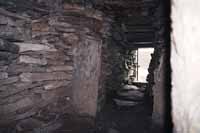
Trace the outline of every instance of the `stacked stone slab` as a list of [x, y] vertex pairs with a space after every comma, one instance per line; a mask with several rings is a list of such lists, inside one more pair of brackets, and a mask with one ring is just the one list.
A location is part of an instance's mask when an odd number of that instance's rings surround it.
[[[9, 7], [9, 3], [4, 8], [0, 8], [3, 12], [0, 13], [0, 90], [0, 126], [3, 132], [12, 132], [14, 129], [17, 132], [30, 132], [34, 130], [38, 132], [42, 131], [50, 133], [52, 131], [62, 126], [62, 115], [66, 113], [76, 113], [72, 100], [73, 93], [72, 84], [75, 73], [75, 69], [74, 59], [76, 54], [74, 50], [77, 46], [100, 45], [97, 47], [101, 48], [101, 42], [102, 18], [101, 14], [93, 10], [82, 8], [82, 7], [65, 4], [62, 11], [57, 14], [39, 7], [34, 10], [35, 6], [31, 12], [26, 11], [20, 3], [14, 5], [21, 10], [14, 13]], [[12, 123], [13, 127], [5, 128]], [[42, 10], [40, 16], [38, 11], [38, 10]]]
[[135, 105], [142, 104], [144, 101], [145, 91], [144, 93], [145, 89], [146, 88], [140, 87], [135, 86], [137, 85], [124, 85], [122, 89], [118, 90], [116, 95], [114, 99], [115, 102], [117, 106], [121, 107], [125, 106], [123, 107], [134, 107]]

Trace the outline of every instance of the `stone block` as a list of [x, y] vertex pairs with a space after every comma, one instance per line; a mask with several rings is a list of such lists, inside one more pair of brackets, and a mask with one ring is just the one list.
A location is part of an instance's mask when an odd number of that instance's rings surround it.
[[76, 30], [75, 28], [67, 28], [59, 27], [55, 27], [55, 29], [59, 32], [69, 33], [73, 33], [77, 31]]
[[0, 49], [1, 51], [5, 51], [14, 53], [18, 53], [19, 49], [17, 45], [14, 44], [4, 40], [0, 39]]
[[29, 106], [33, 105], [33, 103], [30, 98], [25, 97], [25, 98], [18, 101], [17, 102], [5, 105], [2, 105], [0, 108], [0, 115], [5, 115], [5, 114], [13, 112], [18, 110], [19, 109]]
[[[15, 95], [20, 94], [18, 95], [23, 95], [23, 93], [27, 94], [26, 93], [25, 91], [29, 89], [29, 90], [33, 88], [37, 88], [38, 86], [42, 86], [42, 84], [40, 83], [36, 83], [22, 82], [18, 82], [16, 83], [15, 83], [11, 85], [7, 85], [0, 88], [0, 89], [2, 92], [0, 94], [0, 98], [5, 98], [9, 96], [13, 96], [12, 97]], [[30, 91], [29, 93], [31, 94]]]
[[5, 72], [7, 70], [8, 66], [0, 66], [0, 72]]
[[16, 127], [18, 132], [27, 132], [28, 130], [32, 130], [36, 128], [40, 128], [42, 126], [46, 126], [44, 125], [46, 124], [41, 121], [36, 119], [30, 118], [23, 120], [18, 123], [17, 123]]
[[3, 66], [11, 64], [9, 63], [11, 62], [7, 60], [7, 61], [4, 60], [0, 60], [0, 66]]
[[61, 51], [59, 52], [52, 52], [48, 54], [49, 53], [45, 54], [44, 53], [45, 58], [57, 61], [67, 61], [71, 60], [71, 57], [66, 55], [65, 54], [65, 53]]
[[[9, 65], [9, 66], [7, 70], [8, 73], [11, 74], [18, 74], [22, 72], [46, 72], [46, 68], [38, 65], [36, 64], [13, 64]], [[1, 72], [1, 68], [0, 66], [0, 70]]]
[[13, 54], [9, 52], [4, 52], [0, 51], [0, 60], [4, 60], [8, 62], [10, 62], [10, 61], [15, 59], [19, 56], [17, 54]]
[[36, 109], [32, 108], [33, 109], [30, 109], [23, 113], [19, 113], [15, 112], [11, 113], [8, 113], [4, 115], [1, 115], [0, 120], [0, 125], [7, 123], [9, 123], [14, 121], [21, 120], [32, 116], [37, 113]]
[[65, 65], [65, 62], [61, 60], [48, 60], [48, 65]]
[[42, 46], [42, 44], [38, 44], [26, 43], [15, 43], [19, 48], [19, 52], [32, 51], [50, 51], [48, 52], [58, 51], [53, 47], [51, 47], [43, 44]]
[[50, 31], [50, 26], [49, 28], [48, 22], [33, 22], [32, 25], [32, 31], [35, 31], [46, 32]]
[[45, 90], [50, 90], [54, 89], [65, 86], [69, 85], [70, 82], [68, 81], [49, 81], [51, 82], [47, 82], [46, 85], [44, 85]]
[[0, 86], [8, 84], [11, 84], [16, 82], [20, 80], [19, 79], [18, 77], [7, 77], [9, 78], [0, 80]]
[[4, 72], [0, 72], [0, 80], [3, 79], [9, 78], [8, 77], [8, 73]]
[[[0, 103], [0, 105], [8, 104], [13, 103], [19, 100], [24, 98], [24, 95], [18, 94], [20, 95], [14, 95], [11, 97], [1, 98]], [[6, 85], [6, 87], [7, 87], [7, 86]]]
[[8, 17], [6, 17], [2, 15], [0, 15], [0, 25], [7, 25], [8, 23]]
[[22, 63], [34, 64], [45, 65], [47, 64], [47, 60], [44, 58], [40, 59], [31, 57], [30, 56], [22, 55], [19, 57], [19, 62]]
[[70, 33], [64, 33], [63, 36], [66, 42], [71, 43], [69, 44], [74, 44], [78, 43], [79, 39], [79, 38], [76, 34]]
[[55, 19], [57, 18], [52, 18], [51, 20], [50, 18], [49, 24], [52, 26], [65, 28], [69, 28], [72, 27], [72, 24], [65, 22], [59, 22]]
[[9, 40], [22, 41], [29, 39], [30, 39], [30, 35], [29, 28], [25, 29], [25, 27], [16, 27], [10, 26], [0, 25], [0, 32], [1, 30], [0, 35], [0, 37], [4, 38]]
[[61, 65], [63, 66], [52, 66], [48, 68], [47, 67], [47, 72], [61, 71], [72, 71], [73, 70], [73, 66]]
[[54, 72], [50, 73], [22, 73], [20, 76], [21, 81], [25, 82], [29, 82], [42, 81], [57, 80], [70, 80], [72, 79], [72, 75], [70, 74], [68, 74], [64, 72]]

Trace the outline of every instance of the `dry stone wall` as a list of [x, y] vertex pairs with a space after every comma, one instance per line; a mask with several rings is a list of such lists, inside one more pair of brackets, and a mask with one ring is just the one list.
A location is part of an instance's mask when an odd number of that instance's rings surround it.
[[[68, 113], [74, 114], [79, 113], [83, 113], [91, 116], [95, 116], [96, 110], [100, 71], [101, 52], [102, 42], [101, 34], [103, 31], [102, 25], [103, 17], [101, 13], [94, 10], [88, 9], [75, 5], [71, 5], [65, 4], [62, 11], [55, 14], [51, 12], [44, 15], [37, 15], [40, 17], [35, 17], [37, 13], [33, 12], [31, 17], [24, 13], [13, 12], [3, 8], [0, 9], [4, 11], [0, 13], [0, 97], [0, 127], [2, 127], [4, 133], [7, 132], [6, 126], [12, 124], [14, 128], [9, 128], [10, 132], [15, 129], [18, 132], [30, 132], [28, 131], [43, 129], [49, 132], [58, 128], [62, 125], [61, 119], [63, 114]], [[89, 95], [90, 91], [94, 92]]]

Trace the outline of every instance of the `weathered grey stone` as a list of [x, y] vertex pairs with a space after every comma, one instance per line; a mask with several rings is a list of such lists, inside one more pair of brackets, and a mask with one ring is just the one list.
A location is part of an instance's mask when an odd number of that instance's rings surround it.
[[47, 21], [43, 20], [33, 20], [31, 25], [32, 27], [31, 26], [32, 30], [32, 31], [43, 32], [49, 32], [50, 30], [50, 26], [49, 26]]
[[46, 85], [44, 85], [45, 90], [50, 90], [54, 89], [65, 86], [69, 85], [70, 82], [68, 81], [49, 81], [51, 82], [47, 82]]
[[21, 80], [25, 82], [29, 82], [40, 81], [57, 80], [71, 80], [72, 76], [71, 74], [68, 74], [64, 72], [53, 72], [51, 73], [22, 73], [20, 76]]
[[56, 30], [60, 32], [71, 33], [77, 32], [76, 31], [76, 29], [74, 28], [67, 28], [59, 27], [55, 27]]
[[16, 82], [20, 79], [17, 77], [9, 77], [6, 79], [0, 80], [0, 86], [8, 84], [11, 84]]
[[36, 128], [40, 128], [41, 126], [45, 126], [45, 123], [36, 119], [32, 118], [28, 118], [28, 119], [23, 120], [18, 123], [17, 123], [16, 127], [18, 132], [27, 132], [27, 130], [32, 130]]
[[77, 111], [81, 114], [87, 114], [91, 116], [95, 116], [96, 115], [97, 107], [97, 97], [99, 88], [99, 84], [101, 68], [100, 69], [101, 63], [101, 42], [95, 42], [94, 44], [92, 40], [91, 43], [85, 43], [85, 39], [84, 37], [84, 42], [79, 43], [74, 47], [73, 52], [74, 57], [73, 59], [74, 73], [73, 92], [73, 100], [75, 107], [76, 105]]
[[6, 17], [2, 15], [0, 15], [0, 21], [1, 19], [0, 24], [1, 25], [7, 25], [8, 23], [8, 17]]
[[[57, 130], [62, 127], [63, 123], [62, 125], [62, 122], [56, 121], [58, 122], [53, 122], [46, 125], [48, 126], [44, 126], [39, 128], [34, 129], [34, 133], [51, 133]], [[30, 133], [32, 132], [27, 132]]]
[[73, 67], [71, 66], [64, 65], [62, 66], [52, 66], [48, 68], [47, 67], [47, 72], [61, 71], [72, 71], [73, 69]]
[[47, 51], [51, 52], [58, 51], [53, 47], [51, 47], [43, 44], [42, 46], [42, 44], [38, 44], [26, 43], [15, 43], [18, 47], [19, 45], [19, 48], [20, 52], [31, 51]]
[[32, 116], [35, 114], [36, 114], [37, 110], [33, 108], [26, 111], [27, 112], [19, 113], [15, 112], [11, 113], [8, 113], [4, 115], [1, 115], [0, 120], [0, 124], [10, 123], [11, 122], [24, 119]]
[[2, 51], [6, 51], [14, 53], [18, 53], [19, 49], [17, 45], [14, 44], [4, 40], [0, 39], [0, 50]]
[[1, 14], [6, 16], [9, 17], [17, 19], [21, 19], [25, 21], [30, 21], [30, 19], [20, 15], [16, 13], [14, 13], [4, 9], [5, 8], [0, 8], [0, 12]]
[[[5, 38], [9, 40], [14, 40], [21, 41], [26, 40], [30, 38], [30, 36], [29, 32], [25, 31], [24, 27], [19, 27], [5, 26], [1, 26], [0, 24], [0, 32], [1, 30], [0, 35], [0, 37]], [[26, 30], [28, 30], [27, 28]]]
[[33, 31], [32, 34], [32, 39], [36, 39], [33, 41], [39, 40], [37, 39], [43, 37], [48, 36], [56, 36], [60, 35], [56, 32], [45, 32]]
[[132, 90], [130, 89], [135, 90], [139, 90], [140, 88], [134, 85], [125, 85], [124, 84], [123, 89], [128, 90]]
[[6, 97], [15, 95], [19, 93], [21, 94], [18, 95], [22, 95], [23, 93], [20, 93], [23, 91], [25, 93], [26, 90], [34, 88], [38, 88], [36, 87], [43, 85], [40, 83], [35, 83], [21, 82], [17, 82], [19, 83], [15, 83], [11, 85], [7, 85], [0, 88], [0, 89], [2, 92], [0, 94], [0, 98], [6, 98]]
[[118, 106], [134, 106], [139, 104], [139, 102], [132, 101], [128, 101], [124, 100], [114, 99], [114, 100]]
[[1, 108], [0, 111], [0, 115], [4, 115], [10, 112], [13, 112], [18, 110], [19, 109], [33, 105], [33, 103], [30, 98], [25, 97], [25, 98], [18, 101], [17, 102], [5, 105], [2, 105], [0, 108]]
[[61, 60], [48, 60], [48, 65], [65, 65], [65, 62]]
[[1, 98], [0, 103], [0, 105], [3, 105], [13, 103], [19, 100], [24, 98], [24, 95], [19, 95], [21, 94], [17, 95], [12, 95], [11, 97]]
[[0, 72], [0, 80], [3, 79], [9, 78], [8, 77], [8, 73], [4, 72]]
[[15, 22], [13, 22], [15, 21], [10, 18], [2, 15], [0, 15], [0, 25], [7, 25], [12, 26], [16, 26]]
[[11, 64], [10, 63], [10, 61], [1, 60], [0, 62], [0, 66], [3, 66]]
[[0, 66], [0, 72], [5, 72], [7, 70], [8, 66]]
[[144, 93], [140, 91], [135, 90], [131, 90], [129, 91], [117, 91], [118, 96], [123, 99], [124, 98], [131, 99], [129, 100], [134, 100], [138, 101], [139, 100], [143, 100], [144, 98]]
[[79, 38], [76, 34], [72, 33], [64, 33], [63, 36], [66, 42], [67, 41], [69, 43], [74, 44], [78, 43], [79, 39]]
[[10, 61], [9, 62], [12, 60], [16, 59], [18, 56], [19, 55], [8, 52], [2, 52], [1, 50], [0, 55], [0, 60]]
[[57, 61], [68, 61], [72, 59], [70, 56], [65, 55], [65, 53], [60, 51], [61, 52], [56, 52], [47, 54], [43, 54], [45, 55], [45, 58]]
[[72, 24], [65, 22], [59, 22], [55, 19], [57, 18], [53, 18], [49, 20], [49, 24], [56, 27], [68, 28], [72, 27]]
[[[1, 99], [13, 94], [17, 93], [17, 92], [22, 90], [17, 90], [17, 88], [16, 88], [12, 85], [8, 85], [1, 87], [0, 91], [1, 89], [0, 97]], [[3, 91], [2, 92], [2, 90], [3, 90]]]
[[46, 72], [46, 68], [38, 65], [36, 64], [13, 64], [9, 65], [7, 72], [10, 74], [17, 74], [23, 72]]
[[28, 56], [25, 55], [21, 55], [19, 58], [19, 62], [22, 63], [28, 63], [33, 64], [46, 65], [47, 64], [47, 60], [45, 58], [41, 59], [35, 58]]

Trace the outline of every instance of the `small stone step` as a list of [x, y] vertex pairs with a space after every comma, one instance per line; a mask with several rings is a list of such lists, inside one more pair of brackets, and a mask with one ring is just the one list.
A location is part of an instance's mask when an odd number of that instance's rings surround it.
[[125, 92], [122, 93], [118, 92], [118, 95], [115, 97], [118, 99], [124, 100], [135, 101], [143, 101], [144, 99], [144, 93], [138, 92], [140, 91], [136, 91], [133, 93], [134, 92], [128, 93], [123, 93]]
[[140, 88], [134, 85], [124, 85], [123, 88], [125, 90], [139, 90]]
[[117, 91], [117, 93], [119, 96], [130, 97], [130, 96], [135, 97], [133, 96], [138, 97], [144, 97], [144, 93], [140, 91], [136, 90], [130, 90], [128, 91]]
[[116, 105], [121, 106], [134, 106], [139, 104], [142, 102], [129, 101], [117, 99], [113, 99], [116, 104]]
[[144, 97], [140, 97], [130, 96], [126, 97], [122, 96], [116, 96], [115, 98], [120, 100], [131, 101], [137, 102], [144, 101]]

